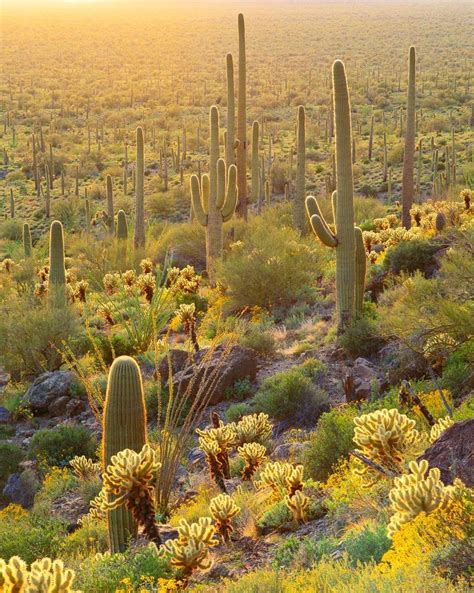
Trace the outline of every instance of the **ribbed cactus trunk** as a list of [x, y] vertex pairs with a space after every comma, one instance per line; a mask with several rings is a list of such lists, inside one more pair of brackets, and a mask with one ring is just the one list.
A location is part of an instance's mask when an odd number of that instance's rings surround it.
[[337, 194], [336, 225], [338, 244], [336, 251], [336, 285], [339, 328], [342, 330], [352, 318], [354, 310], [354, 295], [355, 273], [354, 265], [355, 253], [352, 156], [351, 151], [352, 144], [350, 102], [345, 70], [343, 62], [338, 60], [333, 64], [333, 83], [335, 122], [336, 160], [336, 182]]
[[227, 169], [230, 165], [235, 163], [234, 151], [235, 147], [235, 101], [234, 78], [234, 70], [232, 54], [228, 53], [226, 57], [227, 79], [227, 128], [225, 150], [225, 158]]
[[32, 254], [32, 239], [31, 234], [30, 227], [28, 223], [24, 223], [23, 228], [23, 244], [25, 257], [30, 257]]
[[223, 245], [222, 228], [222, 217], [217, 208], [218, 173], [217, 169], [217, 165], [219, 157], [219, 115], [217, 107], [213, 106], [210, 111], [210, 149], [209, 172], [209, 186], [208, 217], [206, 239], [206, 254], [208, 265], [208, 275], [214, 279], [215, 273], [215, 262], [221, 257]]
[[408, 230], [411, 226], [411, 221], [410, 210], [412, 206], [414, 197], [414, 161], [415, 139], [415, 75], [416, 61], [415, 48], [412, 46], [409, 51], [409, 65], [408, 84], [407, 103], [406, 126], [402, 182], [402, 225]]
[[245, 24], [243, 14], [238, 14], [239, 50], [238, 109], [237, 136], [239, 143], [237, 149], [237, 183], [238, 197], [237, 214], [246, 220], [248, 215], [246, 167], [247, 151], [246, 124], [246, 56], [245, 33]]
[[50, 181], [50, 173], [48, 165], [45, 165], [45, 213], [47, 218], [49, 218], [51, 214], [51, 204]]
[[128, 229], [126, 215], [122, 209], [117, 212], [117, 239], [122, 240], [127, 240], [128, 236]]
[[297, 129], [297, 154], [296, 177], [296, 191], [293, 206], [293, 214], [295, 226], [303, 235], [306, 229], [305, 218], [305, 164], [306, 160], [305, 147], [305, 110], [303, 106], [298, 106]]
[[135, 221], [134, 244], [135, 248], [143, 248], [145, 245], [145, 230], [144, 207], [144, 144], [143, 129], [139, 126], [136, 131], [136, 158], [135, 181]]
[[374, 126], [374, 117], [373, 114], [371, 118], [370, 133], [369, 137], [368, 154], [368, 160], [371, 161], [372, 159], [373, 146]]
[[113, 191], [113, 187], [111, 175], [107, 175], [106, 182], [106, 188], [107, 210], [107, 218], [108, 218], [107, 222], [109, 234], [112, 235], [114, 234], [114, 214]]
[[363, 308], [363, 302], [365, 289], [366, 269], [367, 265], [366, 254], [363, 239], [362, 231], [359, 227], [355, 227], [354, 231], [355, 233], [355, 273], [356, 277], [355, 284], [355, 293], [354, 306], [356, 315], [361, 315]]
[[259, 131], [259, 125], [258, 121], [254, 121], [252, 127], [252, 149], [251, 172], [251, 201], [253, 204], [257, 204], [259, 200]]
[[[102, 461], [103, 471], [109, 465], [112, 456], [125, 449], [131, 449], [139, 453], [147, 440], [147, 422], [143, 388], [140, 369], [134, 359], [127, 356], [122, 356], [114, 360], [109, 373], [103, 419], [103, 432]], [[125, 551], [128, 539], [135, 536], [137, 532], [137, 526], [130, 512], [123, 507], [107, 512], [107, 520], [110, 551], [114, 553]]]
[[386, 132], [384, 132], [383, 137], [383, 181], [386, 182], [387, 180], [388, 161], [387, 146], [387, 141]]
[[13, 189], [10, 189], [10, 216], [13, 220], [15, 217], [15, 201], [13, 191]]
[[65, 305], [66, 301], [66, 273], [65, 266], [64, 243], [63, 227], [60, 221], [53, 221], [50, 228], [49, 263], [48, 295], [50, 304], [55, 307], [61, 307]]

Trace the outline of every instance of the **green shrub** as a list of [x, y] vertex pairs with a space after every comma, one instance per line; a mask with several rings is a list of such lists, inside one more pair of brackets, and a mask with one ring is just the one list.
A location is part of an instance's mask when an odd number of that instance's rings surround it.
[[166, 227], [159, 237], [156, 252], [156, 256], [159, 261], [164, 261], [167, 255], [171, 258], [170, 265], [183, 268], [187, 265], [192, 265], [198, 272], [204, 270], [206, 266], [205, 245], [205, 234], [204, 227], [196, 223], [184, 223], [170, 225]]
[[14, 444], [8, 443], [0, 442], [0, 483], [4, 480], [6, 480], [10, 474], [16, 472], [20, 463], [24, 458], [24, 454], [20, 447]]
[[0, 222], [0, 239], [4, 239], [12, 241], [22, 241], [22, 236], [23, 224], [19, 220], [15, 219], [8, 219]]
[[356, 319], [345, 329], [344, 333], [339, 338], [339, 343], [348, 355], [354, 358], [359, 357], [368, 357], [379, 351], [384, 344], [384, 340], [379, 334], [378, 325], [376, 321], [366, 316], [363, 316]]
[[232, 386], [226, 389], [225, 395], [226, 399], [233, 399], [239, 401], [247, 399], [252, 393], [252, 384], [249, 379], [246, 378], [239, 380]]
[[294, 229], [283, 226], [276, 226], [267, 218], [255, 218], [250, 221], [240, 241], [233, 244], [228, 255], [221, 264], [218, 276], [219, 280], [227, 287], [233, 309], [237, 310], [257, 306], [270, 310], [276, 306], [287, 307], [300, 300], [314, 299], [314, 287], [316, 279], [322, 272], [324, 254], [316, 241], [302, 240]]
[[413, 273], [418, 270], [425, 274], [434, 262], [433, 255], [440, 248], [429, 241], [415, 239], [417, 240], [403, 241], [394, 246], [387, 249], [386, 255], [383, 263], [385, 270], [389, 271], [395, 274], [400, 274], [400, 272]]
[[291, 535], [280, 544], [275, 551], [272, 563], [272, 566], [276, 569], [281, 568], [285, 568], [289, 567], [292, 563], [295, 556], [302, 542], [295, 536]]
[[266, 357], [270, 357], [275, 354], [277, 348], [275, 339], [271, 332], [256, 324], [251, 324], [245, 334], [240, 339], [240, 344], [243, 346], [254, 349], [259, 355]]
[[118, 589], [123, 589], [122, 581], [127, 578], [135, 590], [139, 590], [140, 584], [145, 587], [147, 577], [155, 580], [159, 578], [169, 578], [172, 573], [168, 561], [156, 557], [156, 553], [149, 547], [132, 548], [122, 553], [97, 558], [93, 556], [86, 558], [81, 564], [75, 584], [79, 589], [96, 593], [109, 593]]
[[474, 389], [474, 341], [468, 341], [460, 346], [460, 348], [451, 354], [448, 358], [443, 369], [442, 378], [443, 387], [449, 389], [454, 397], [460, 397], [469, 393]]
[[351, 533], [345, 537], [343, 544], [344, 548], [348, 553], [350, 562], [355, 566], [360, 562], [365, 563], [373, 561], [378, 563], [391, 546], [391, 541], [387, 535], [385, 525], [379, 525], [374, 528], [367, 527], [358, 533]]
[[350, 406], [341, 406], [323, 414], [319, 419], [316, 430], [312, 434], [304, 455], [304, 465], [309, 476], [316, 480], [324, 481], [328, 477], [334, 467], [341, 458], [346, 457], [353, 446], [354, 425], [353, 420], [357, 413], [356, 407]]
[[108, 541], [107, 526], [105, 521], [94, 521], [82, 526], [71, 534], [65, 538], [61, 546], [61, 557], [68, 556], [88, 556], [92, 554], [106, 552], [108, 548]]
[[237, 422], [245, 415], [251, 414], [252, 410], [251, 406], [247, 403], [238, 403], [230, 406], [227, 409], [225, 413], [226, 419], [229, 422]]
[[264, 412], [278, 420], [294, 421], [308, 423], [314, 422], [322, 412], [327, 411], [329, 406], [326, 392], [320, 389], [313, 384], [314, 375], [316, 371], [312, 365], [302, 365], [279, 373], [265, 379], [257, 393], [253, 399], [252, 404], [257, 412]]
[[61, 425], [52, 429], [41, 429], [34, 434], [30, 442], [28, 453], [30, 459], [35, 459], [44, 466], [57, 466], [64, 467], [73, 457], [83, 455], [89, 458], [94, 458], [96, 453], [97, 443], [95, 437], [85, 427], [70, 425]]
[[0, 512], [0, 557], [7, 561], [13, 556], [18, 555], [29, 564], [39, 558], [47, 556], [52, 558], [56, 557], [62, 540], [66, 534], [66, 527], [62, 521], [52, 517], [40, 517], [28, 512], [16, 505], [10, 505]]
[[277, 528], [289, 521], [290, 521], [292, 516], [290, 511], [284, 501], [278, 501], [269, 508], [261, 517], [258, 521], [258, 525], [259, 529], [273, 528]]

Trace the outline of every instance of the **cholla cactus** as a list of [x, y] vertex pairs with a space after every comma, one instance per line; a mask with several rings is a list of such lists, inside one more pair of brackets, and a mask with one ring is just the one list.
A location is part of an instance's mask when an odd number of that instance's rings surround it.
[[216, 440], [209, 437], [200, 436], [199, 441], [199, 445], [205, 454], [211, 476], [222, 491], [222, 492], [226, 493], [226, 487], [224, 481], [224, 474], [221, 460], [220, 459], [221, 450]]
[[137, 281], [137, 285], [141, 292], [145, 297], [148, 303], [152, 302], [154, 294], [156, 287], [156, 277], [150, 272], [148, 273], [142, 274], [138, 277]]
[[464, 202], [464, 204], [465, 210], [469, 210], [471, 205], [471, 201], [472, 193], [469, 189], [465, 189], [460, 192], [460, 197]]
[[167, 279], [173, 293], [181, 293], [194, 294], [198, 292], [200, 285], [200, 277], [196, 274], [193, 266], [188, 265], [182, 269], [175, 267], [169, 269], [167, 275]]
[[182, 325], [185, 331], [189, 336], [193, 345], [195, 352], [199, 352], [200, 349], [196, 333], [196, 316], [195, 314], [196, 310], [194, 302], [187, 304], [181, 304], [176, 312], [176, 317]]
[[444, 503], [447, 497], [444, 485], [440, 479], [440, 472], [439, 468], [433, 468], [428, 471], [428, 463], [425, 459], [419, 462], [413, 461], [409, 463], [410, 474], [405, 474], [394, 480], [394, 486], [389, 495], [395, 513], [391, 518], [387, 530], [390, 538], [405, 523], [409, 522], [422, 512], [430, 513]]
[[109, 496], [109, 500], [103, 504], [106, 510], [112, 510], [124, 505], [132, 514], [137, 523], [141, 524], [147, 537], [158, 544], [161, 542], [155, 520], [154, 491], [152, 484], [161, 465], [158, 461], [156, 452], [146, 443], [138, 454], [129, 448], [124, 450], [111, 457], [111, 462], [103, 476], [103, 486], [105, 491]]
[[126, 290], [131, 288], [135, 285], [136, 281], [136, 274], [134, 270], [126, 270], [122, 275], [122, 280]]
[[199, 441], [201, 446], [206, 441], [214, 441], [218, 444], [219, 451], [217, 458], [222, 470], [223, 475], [226, 479], [230, 478], [230, 473], [228, 455], [229, 449], [234, 445], [236, 435], [233, 423], [225, 425], [221, 425], [205, 430], [196, 429], [196, 433], [200, 436]]
[[270, 485], [275, 495], [280, 498], [286, 493], [290, 496], [303, 489], [303, 484], [302, 480], [304, 467], [302, 465], [294, 466], [290, 463], [277, 461], [273, 463], [268, 463], [263, 469], [260, 474], [260, 481], [256, 482], [256, 486], [260, 489]]
[[436, 441], [442, 434], [442, 433], [455, 423], [450, 416], [447, 416], [439, 419], [436, 424], [431, 427], [430, 434], [430, 442], [432, 443]]
[[[420, 436], [415, 427], [416, 422], [394, 408], [390, 410], [384, 409], [380, 410], [354, 418], [355, 428], [353, 440], [359, 448], [359, 452], [371, 460], [387, 468], [397, 468], [408, 449], [419, 442]], [[368, 471], [368, 467], [364, 466], [357, 471], [362, 474]]]
[[79, 525], [84, 525], [92, 522], [93, 521], [100, 521], [105, 520], [106, 514], [105, 507], [107, 503], [108, 495], [105, 489], [103, 487], [97, 496], [90, 502], [90, 506], [89, 511], [86, 515], [82, 516], [78, 521]]
[[221, 536], [224, 542], [228, 542], [230, 538], [230, 534], [234, 531], [230, 521], [240, 512], [240, 508], [235, 503], [232, 497], [226, 494], [221, 494], [211, 499], [209, 506], [209, 511], [215, 522], [215, 526], [217, 531]]
[[251, 480], [256, 470], [264, 460], [266, 456], [266, 447], [258, 443], [245, 443], [244, 445], [238, 448], [238, 454], [245, 460], [245, 465], [242, 471], [242, 480], [246, 481]]
[[85, 303], [86, 301], [86, 297], [87, 291], [89, 287], [89, 283], [84, 280], [80, 280], [75, 283], [72, 289], [72, 296], [73, 300]]
[[10, 258], [5, 258], [2, 262], [2, 267], [7, 273], [11, 273], [14, 266], [14, 261]]
[[246, 415], [237, 423], [232, 424], [235, 431], [235, 439], [236, 445], [242, 445], [246, 443], [253, 443], [257, 442], [261, 443], [267, 441], [272, 435], [272, 425], [269, 420], [269, 416], [263, 412], [258, 414]]
[[32, 563], [29, 571], [25, 562], [17, 556], [13, 556], [7, 564], [3, 559], [0, 559], [0, 591], [3, 593], [81, 593], [81, 591], [73, 590], [72, 587], [75, 576], [74, 571], [65, 568], [62, 560], [55, 560], [53, 561], [49, 558], [43, 558]]
[[84, 480], [88, 480], [92, 478], [96, 477], [100, 474], [101, 467], [100, 463], [96, 463], [89, 459], [84, 456], [76, 456], [69, 462], [75, 474], [79, 479]]
[[165, 542], [158, 550], [158, 556], [164, 556], [171, 554], [171, 564], [183, 572], [184, 580], [183, 586], [186, 586], [189, 576], [197, 569], [208, 570], [213, 563], [209, 557], [209, 549], [219, 544], [215, 536], [215, 530], [210, 517], [201, 517], [197, 522], [189, 524], [185, 519], [181, 520], [178, 526], [178, 538]]
[[147, 258], [142, 260], [141, 260], [139, 265], [141, 270], [143, 274], [153, 273], [155, 268], [155, 267], [151, 259]]
[[290, 496], [290, 495], [285, 496], [285, 503], [292, 513], [294, 518], [297, 523], [305, 522], [305, 512], [309, 504], [310, 500], [301, 490], [297, 490], [294, 495]]
[[120, 275], [116, 273], [106, 273], [103, 278], [103, 283], [106, 293], [110, 295], [114, 294], [118, 290], [120, 283]]

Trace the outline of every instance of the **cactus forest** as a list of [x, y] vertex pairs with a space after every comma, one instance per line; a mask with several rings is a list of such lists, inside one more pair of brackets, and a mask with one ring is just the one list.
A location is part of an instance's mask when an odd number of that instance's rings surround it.
[[5, 0], [1, 20], [0, 135], [0, 593], [466, 593], [474, 588], [474, 67], [472, 47], [473, 6], [469, 0], [183, 0]]

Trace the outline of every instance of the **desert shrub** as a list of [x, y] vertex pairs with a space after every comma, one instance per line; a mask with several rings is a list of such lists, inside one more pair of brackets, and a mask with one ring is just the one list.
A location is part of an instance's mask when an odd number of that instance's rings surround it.
[[328, 401], [326, 392], [315, 386], [313, 381], [316, 370], [301, 365], [267, 378], [263, 382], [255, 396], [252, 403], [256, 411], [266, 413], [279, 420], [291, 420], [309, 423], [314, 422], [320, 414], [328, 409]]
[[241, 401], [249, 397], [252, 393], [252, 385], [248, 378], [243, 379], [239, 380], [230, 387], [226, 389], [225, 395], [226, 399], [232, 399], [236, 400]]
[[24, 459], [24, 454], [20, 447], [11, 443], [0, 442], [0, 484], [7, 479], [9, 475], [17, 470], [20, 462]]
[[390, 547], [392, 541], [388, 538], [385, 525], [378, 525], [374, 527], [366, 526], [362, 531], [354, 532], [350, 532], [345, 536], [343, 544], [345, 550], [347, 551], [350, 562], [355, 565], [360, 562], [366, 563], [373, 561], [378, 563]]
[[443, 369], [442, 380], [443, 386], [451, 391], [454, 397], [459, 397], [469, 393], [474, 389], [474, 342], [468, 341], [460, 346], [457, 350], [449, 355]]
[[322, 273], [321, 249], [316, 241], [304, 242], [293, 228], [270, 225], [267, 220], [253, 219], [249, 223], [242, 239], [233, 244], [228, 255], [221, 264], [217, 278], [227, 287], [232, 308], [239, 310], [248, 307], [258, 306], [270, 310], [277, 306], [288, 306], [300, 300], [315, 298], [311, 288], [314, 284], [317, 276]]
[[244, 416], [252, 413], [252, 407], [247, 403], [243, 402], [241, 403], [234, 404], [228, 407], [225, 413], [226, 419], [229, 422], [236, 422]]
[[20, 241], [22, 238], [22, 231], [23, 225], [19, 220], [10, 218], [0, 222], [0, 238], [13, 241]]
[[196, 223], [184, 223], [170, 225], [165, 228], [159, 237], [156, 249], [156, 256], [159, 261], [164, 261], [167, 254], [171, 258], [170, 265], [183, 268], [187, 265], [192, 265], [198, 272], [204, 270], [206, 266], [205, 245], [205, 232], [203, 227]]
[[61, 425], [52, 429], [45, 428], [35, 432], [30, 442], [28, 453], [30, 459], [36, 459], [42, 464], [48, 466], [59, 466], [64, 467], [73, 457], [83, 455], [89, 458], [94, 458], [96, 453], [97, 443], [95, 437], [85, 427], [70, 425]]
[[108, 548], [108, 535], [106, 521], [93, 521], [82, 526], [73, 533], [67, 536], [62, 543], [61, 548], [61, 556], [88, 556], [92, 554], [105, 552]]
[[62, 358], [58, 351], [64, 341], [75, 351], [81, 332], [77, 313], [73, 308], [67, 307], [63, 308], [60, 315], [52, 308], [28, 296], [22, 296], [10, 301], [3, 309], [0, 319], [0, 359], [5, 369], [17, 379], [24, 375], [36, 375], [45, 371], [58, 369], [62, 362]]
[[262, 514], [258, 521], [258, 526], [260, 529], [277, 528], [291, 520], [291, 512], [284, 501], [278, 501]]
[[107, 593], [117, 590], [123, 590], [123, 586], [128, 583], [135, 590], [140, 590], [140, 584], [144, 587], [156, 582], [157, 579], [171, 576], [169, 562], [163, 559], [157, 558], [156, 553], [149, 546], [140, 548], [132, 548], [123, 553], [118, 553], [111, 556], [89, 557], [82, 561], [75, 585], [82, 590], [98, 593]]
[[412, 240], [408, 241], [402, 241], [395, 246], [391, 247], [387, 251], [383, 264], [385, 269], [395, 274], [400, 274], [400, 272], [412, 273], [418, 270], [425, 274], [434, 261], [433, 256], [438, 247], [429, 241], [423, 240]]
[[244, 334], [240, 339], [240, 344], [243, 346], [254, 349], [259, 355], [269, 357], [275, 354], [276, 348], [276, 342], [274, 336], [269, 330], [264, 328], [257, 324], [250, 324]]
[[339, 461], [348, 456], [349, 451], [353, 448], [353, 440], [354, 426], [353, 419], [357, 414], [356, 408], [352, 406], [341, 406], [323, 414], [319, 419], [316, 430], [312, 434], [304, 454], [304, 464], [309, 476], [317, 480], [325, 480]]
[[296, 536], [292, 535], [280, 544], [275, 551], [273, 559], [272, 564], [275, 568], [284, 568], [290, 566], [301, 544], [300, 540]]
[[57, 555], [62, 539], [66, 532], [65, 524], [55, 517], [38, 517], [26, 511], [18, 505], [10, 505], [0, 512], [0, 557], [7, 561], [14, 555], [20, 556], [25, 562], [30, 563], [39, 558], [46, 556], [53, 558]]
[[384, 343], [384, 339], [380, 336], [377, 321], [365, 315], [356, 319], [345, 329], [344, 333], [339, 338], [339, 342], [349, 356], [356, 358], [360, 356], [365, 357], [371, 356], [374, 352], [378, 352], [381, 347]]

